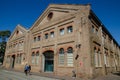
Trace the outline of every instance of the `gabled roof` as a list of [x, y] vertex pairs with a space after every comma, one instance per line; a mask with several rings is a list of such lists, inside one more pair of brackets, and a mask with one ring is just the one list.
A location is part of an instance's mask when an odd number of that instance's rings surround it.
[[25, 34], [28, 30], [24, 28], [24, 27], [19, 24], [18, 24], [13, 32], [9, 38], [9, 40], [13, 38], [16, 34]]
[[44, 22], [46, 21], [44, 21], [46, 17], [47, 16], [51, 13], [49, 12], [53, 12], [53, 14], [55, 14], [54, 18], [53, 19], [57, 17], [57, 18], [63, 16], [73, 13], [74, 13], [83, 8], [84, 6], [84, 9], [86, 5], [86, 7], [91, 5], [87, 4], [83, 5], [78, 4], [80, 5], [74, 4], [50, 4], [47, 8], [42, 14], [36, 21], [32, 26], [30, 29], [31, 30], [39, 25]]

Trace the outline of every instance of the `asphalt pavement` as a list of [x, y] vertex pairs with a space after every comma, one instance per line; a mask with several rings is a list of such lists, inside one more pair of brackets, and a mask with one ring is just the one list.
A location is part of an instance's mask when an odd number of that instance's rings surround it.
[[[52, 76], [47, 77], [43, 75], [41, 75], [43, 76], [34, 74], [30, 75], [27, 75], [27, 76], [22, 72], [13, 71], [2, 69], [0, 69], [0, 80], [72, 80], [74, 79], [68, 78], [65, 79], [65, 77], [60, 78], [62, 79], [58, 78], [55, 78], [55, 75], [54, 77]], [[112, 74], [111, 74], [104, 76], [98, 77], [94, 79], [83, 79], [81, 78], [75, 80], [120, 80], [120, 72]]]
[[60, 80], [58, 79], [51, 78], [45, 77], [44, 77], [33, 75], [27, 75], [27, 77], [24, 73], [12, 71], [2, 70], [0, 70], [0, 80]]

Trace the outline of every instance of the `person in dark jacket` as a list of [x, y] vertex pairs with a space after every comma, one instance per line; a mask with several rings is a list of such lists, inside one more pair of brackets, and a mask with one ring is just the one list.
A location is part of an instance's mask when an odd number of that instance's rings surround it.
[[28, 65], [26, 64], [24, 68], [25, 75], [27, 76], [28, 72]]
[[28, 73], [30, 74], [31, 69], [31, 65], [29, 65], [28, 68]]

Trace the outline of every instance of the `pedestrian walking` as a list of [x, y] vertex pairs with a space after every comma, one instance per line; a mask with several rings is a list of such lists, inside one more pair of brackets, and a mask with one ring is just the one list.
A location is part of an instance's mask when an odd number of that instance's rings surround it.
[[28, 65], [26, 64], [24, 68], [25, 75], [27, 76], [28, 72]]
[[31, 65], [29, 65], [28, 68], [28, 73], [30, 74], [31, 69]]

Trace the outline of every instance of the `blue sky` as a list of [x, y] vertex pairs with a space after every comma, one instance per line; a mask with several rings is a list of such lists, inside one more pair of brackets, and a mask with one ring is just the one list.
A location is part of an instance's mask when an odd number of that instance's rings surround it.
[[38, 18], [47, 7], [50, 3], [65, 4], [85, 4], [90, 3], [92, 7], [92, 9], [98, 17], [106, 27], [118, 43], [120, 44], [120, 8], [119, 3], [120, 5], [120, 0], [0, 0], [0, 31], [3, 30], [8, 30], [13, 31], [17, 25], [17, 24], [21, 24], [23, 26], [27, 28], [30, 28], [33, 24]]

